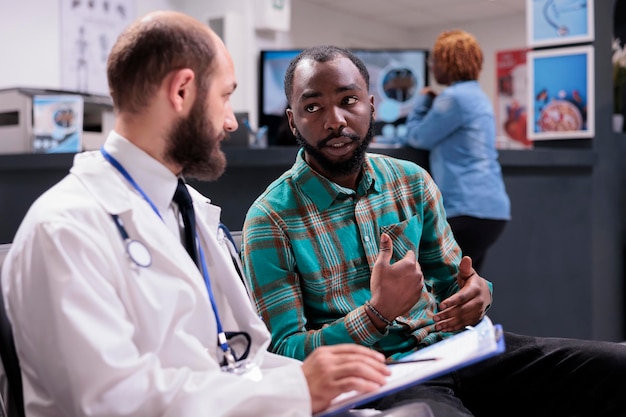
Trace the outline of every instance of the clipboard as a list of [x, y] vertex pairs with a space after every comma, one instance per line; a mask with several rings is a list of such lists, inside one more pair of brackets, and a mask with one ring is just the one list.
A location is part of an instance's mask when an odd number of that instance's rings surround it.
[[368, 393], [361, 393], [354, 391], [347, 392], [340, 395], [333, 400], [328, 408], [313, 415], [313, 417], [329, 417], [337, 415], [357, 406], [365, 404], [408, 387], [467, 366], [504, 352], [505, 346], [502, 328], [500, 325], [494, 325], [486, 315], [478, 324], [439, 342], [401, 358], [398, 362], [410, 362], [390, 365], [392, 373], [388, 378], [386, 384], [376, 391]]

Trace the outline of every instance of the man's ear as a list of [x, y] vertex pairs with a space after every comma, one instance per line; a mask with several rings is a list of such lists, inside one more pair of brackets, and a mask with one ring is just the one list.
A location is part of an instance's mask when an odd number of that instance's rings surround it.
[[173, 71], [173, 72], [170, 78], [168, 88], [168, 96], [172, 105], [176, 112], [182, 112], [191, 107], [194, 101], [196, 92], [195, 77], [194, 71], [188, 68]]
[[290, 107], [285, 110], [287, 117], [290, 130], [294, 135], [295, 137], [295, 129], [296, 129], [295, 125], [293, 121], [293, 111]]
[[376, 119], [376, 110], [374, 102], [374, 96], [372, 95], [370, 95], [370, 102], [372, 114], [372, 118], [373, 117], [375, 121]]

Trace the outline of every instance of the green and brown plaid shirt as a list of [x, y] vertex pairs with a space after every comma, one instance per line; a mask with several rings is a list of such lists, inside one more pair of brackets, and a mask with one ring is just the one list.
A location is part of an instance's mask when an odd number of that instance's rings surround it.
[[[435, 331], [433, 318], [440, 302], [459, 290], [455, 279], [462, 255], [445, 218], [440, 192], [427, 172], [414, 163], [376, 154], [368, 154], [362, 178], [356, 191], [339, 186], [316, 173], [306, 163], [301, 149], [293, 167], [271, 184], [249, 209], [244, 225], [242, 256], [246, 280], [259, 312], [272, 334], [271, 351], [302, 360], [318, 346], [342, 343], [357, 343], [374, 348], [389, 356], [398, 357], [440, 340], [450, 334]], [[402, 258], [409, 249], [416, 253], [425, 278], [421, 299], [406, 316], [399, 316], [384, 334], [376, 329], [365, 312], [364, 303], [370, 299], [370, 274], [378, 254], [380, 234], [387, 232], [393, 241], [393, 262]]]

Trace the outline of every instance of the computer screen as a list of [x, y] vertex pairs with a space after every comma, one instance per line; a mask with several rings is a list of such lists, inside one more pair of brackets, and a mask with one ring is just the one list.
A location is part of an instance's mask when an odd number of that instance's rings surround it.
[[291, 50], [263, 50], [260, 54], [260, 66], [258, 123], [259, 127], [264, 126], [268, 126], [268, 145], [296, 145], [295, 139], [289, 130], [285, 113], [287, 102], [284, 91], [284, 76], [291, 60], [296, 57], [301, 50], [297, 49]]
[[[424, 49], [351, 49], [365, 64], [370, 74], [370, 92], [374, 97], [376, 112], [376, 121], [374, 127], [375, 141], [384, 142], [404, 134], [405, 121], [414, 103], [419, 90], [428, 84], [428, 68], [427, 64], [428, 50]], [[290, 50], [263, 50], [260, 56], [259, 126], [268, 126], [268, 144], [273, 145], [296, 145], [295, 140], [286, 125], [285, 109], [287, 104], [283, 85], [285, 73], [290, 61], [302, 50], [292, 49]]]

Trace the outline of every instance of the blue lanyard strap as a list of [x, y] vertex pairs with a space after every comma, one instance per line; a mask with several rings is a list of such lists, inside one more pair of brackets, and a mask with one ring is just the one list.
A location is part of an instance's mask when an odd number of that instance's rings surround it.
[[[224, 353], [226, 364], [229, 368], [234, 367], [235, 361], [228, 343], [227, 338], [222, 326], [214, 296], [212, 291], [208, 269], [206, 265], [205, 257], [201, 245], [198, 244], [198, 237], [196, 231], [194, 231], [202, 268], [202, 273], [204, 281], [216, 320], [218, 335], [218, 344]], [[111, 155], [102, 146], [100, 149], [101, 153], [106, 160], [123, 175], [126, 180], [131, 184], [136, 191], [140, 193], [146, 202], [150, 205], [153, 210], [163, 222], [163, 219], [157, 208], [147, 195], [135, 181], [124, 167]], [[119, 222], [115, 222], [117, 223], [119, 228]]]
[[[208, 295], [216, 318], [217, 329], [218, 333], [218, 343], [225, 354], [230, 356], [230, 348], [224, 331], [219, 316], [216, 303], [210, 282], [203, 249], [202, 249], [201, 245], [198, 245], [199, 252], [199, 256], [201, 263], [204, 281], [208, 291]], [[229, 363], [230, 361], [227, 355], [227, 359]]]
[[145, 201], [147, 201], [155, 213], [163, 220], [161, 215], [157, 208], [147, 195], [139, 186], [124, 167], [111, 155], [104, 149], [104, 145], [100, 149], [101, 153], [107, 161], [113, 165], [135, 189], [137, 191], [141, 194]]

